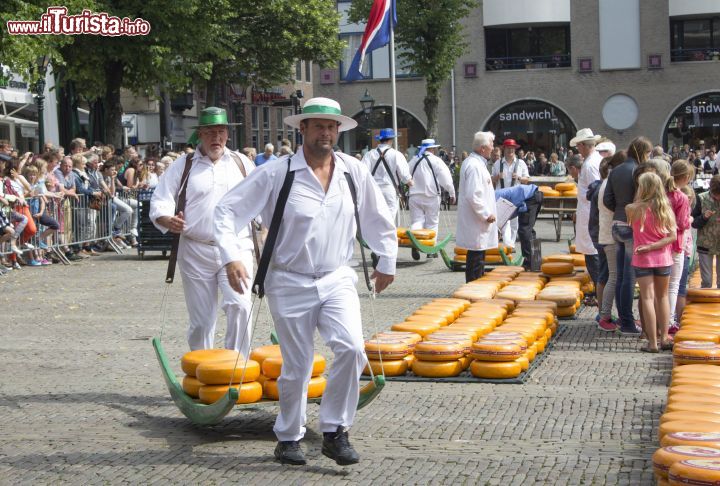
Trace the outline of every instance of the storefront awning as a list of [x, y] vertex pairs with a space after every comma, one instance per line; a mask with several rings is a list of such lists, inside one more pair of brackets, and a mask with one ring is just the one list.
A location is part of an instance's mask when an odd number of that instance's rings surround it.
[[0, 123], [12, 123], [17, 125], [24, 126], [37, 127], [38, 123], [34, 121], [10, 116], [7, 116], [0, 114]]
[[22, 105], [26, 105], [33, 104], [34, 102], [32, 94], [28, 92], [14, 90], [4, 89], [0, 89], [0, 102], [5, 103], [10, 103]]

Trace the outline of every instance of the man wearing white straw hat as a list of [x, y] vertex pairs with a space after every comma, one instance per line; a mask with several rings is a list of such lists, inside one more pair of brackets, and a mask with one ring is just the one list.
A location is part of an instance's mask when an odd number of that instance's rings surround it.
[[585, 255], [586, 267], [596, 288], [598, 283], [599, 261], [597, 251], [592, 241], [589, 231], [590, 203], [586, 196], [588, 188], [594, 181], [600, 180], [599, 165], [603, 158], [596, 149], [597, 142], [601, 139], [601, 135], [594, 135], [591, 129], [583, 128], [577, 132], [576, 136], [570, 140], [570, 147], [576, 147], [579, 155], [583, 158], [583, 162], [578, 179], [578, 197], [576, 217], [575, 240], [576, 251]]
[[[305, 103], [302, 114], [286, 117], [284, 123], [301, 131], [303, 143], [296, 153], [262, 165], [220, 201], [215, 212], [216, 236], [231, 285], [240, 293], [249, 293], [249, 276], [242, 262], [234, 228], [244, 227], [259, 213], [264, 222], [271, 222], [263, 258], [272, 254], [265, 284], [258, 277], [254, 286], [259, 296], [266, 290], [270, 310], [280, 343], [283, 362], [281, 375], [278, 381], [280, 409], [274, 428], [278, 441], [274, 454], [281, 463], [299, 465], [307, 463], [299, 444], [305, 433], [307, 388], [311, 375], [314, 351], [313, 339], [316, 329], [335, 355], [319, 411], [319, 426], [324, 435], [322, 453], [342, 466], [357, 463], [360, 458], [349, 443], [347, 430], [353, 423], [359, 396], [359, 378], [366, 363], [356, 273], [349, 265], [353, 255], [358, 220], [363, 238], [379, 258], [374, 276], [376, 292], [380, 292], [393, 282], [397, 252], [396, 229], [382, 193], [367, 168], [355, 158], [333, 150], [339, 133], [357, 127], [356, 121], [343, 115], [338, 102], [325, 98], [312, 98]], [[262, 262], [257, 275], [262, 275]]]
[[[435, 155], [435, 151], [440, 145], [436, 143], [434, 139], [423, 139], [417, 155], [410, 162], [410, 172], [414, 182], [409, 191], [409, 206], [411, 221], [411, 229], [432, 229], [437, 235], [439, 224], [439, 219], [441, 188], [449, 193], [451, 205], [455, 203], [455, 191], [450, 171], [444, 161]], [[428, 254], [428, 258], [437, 257], [437, 254]], [[413, 257], [418, 250], [413, 249]]]

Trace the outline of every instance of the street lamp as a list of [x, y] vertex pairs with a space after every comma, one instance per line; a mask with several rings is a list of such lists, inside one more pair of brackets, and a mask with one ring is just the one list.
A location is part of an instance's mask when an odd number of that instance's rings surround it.
[[[292, 102], [293, 110], [293, 115], [299, 114], [300, 110], [299, 111], [300, 101], [304, 96], [303, 90], [295, 90], [289, 96]], [[300, 144], [300, 138], [298, 130], [294, 128], [294, 139], [295, 151]]]
[[[366, 128], [366, 132], [368, 136], [369, 140], [371, 140], [370, 134], [370, 117], [375, 103], [375, 99], [369, 94], [369, 90], [366, 89], [365, 93], [359, 100], [363, 111]], [[372, 142], [368, 143], [368, 150]]]
[[37, 65], [39, 76], [35, 86], [37, 96], [36, 101], [38, 110], [39, 148], [38, 152], [44, 151], [44, 118], [43, 114], [44, 108], [44, 100], [45, 78], [47, 72], [47, 68], [51, 57], [47, 54], [37, 58]]

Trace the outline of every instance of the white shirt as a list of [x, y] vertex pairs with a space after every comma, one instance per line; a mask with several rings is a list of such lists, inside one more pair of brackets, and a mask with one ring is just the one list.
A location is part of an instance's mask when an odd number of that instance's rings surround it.
[[151, 172], [149, 173], [148, 173], [146, 181], [145, 181], [149, 189], [150, 188], [154, 188], [158, 185], [159, 179], [156, 173], [152, 172]]
[[612, 225], [614, 212], [608, 209], [603, 202], [603, 198], [607, 185], [607, 177], [601, 184], [598, 194], [599, 226], [598, 243], [602, 245], [609, 245], [614, 243], [614, 240], [612, 236]]
[[[183, 236], [193, 240], [212, 244], [214, 240], [214, 212], [217, 202], [232, 188], [244, 179], [235, 159], [230, 155], [229, 149], [225, 148], [223, 155], [214, 164], [208, 157], [201, 154], [200, 150], [196, 150], [191, 156], [193, 160], [186, 192], [186, 204], [184, 212], [185, 226]], [[181, 180], [185, 165], [185, 156], [182, 156], [170, 166], [159, 180], [151, 199], [150, 218], [158, 229], [164, 233], [169, 229], [156, 222], [161, 216], [175, 216], [176, 198], [179, 192]], [[231, 236], [242, 250], [254, 249], [248, 226], [249, 218], [247, 223]], [[254, 165], [245, 155], [239, 155], [248, 175], [253, 171]]]
[[375, 167], [377, 165], [377, 169], [374, 174], [375, 181], [381, 186], [392, 186], [392, 181], [381, 161], [378, 166], [380, 156], [380, 152], [385, 153], [384, 157], [396, 182], [407, 183], [411, 178], [407, 161], [403, 154], [386, 144], [380, 144], [377, 148], [367, 152], [363, 158], [362, 161], [371, 173]]
[[457, 246], [478, 251], [498, 247], [498, 231], [497, 224], [487, 222], [487, 218], [497, 213], [496, 206], [495, 193], [492, 182], [491, 176], [487, 169], [487, 160], [473, 151], [462, 163], [460, 174], [456, 242]]
[[[498, 180], [495, 188], [508, 188], [514, 185], [520, 184], [520, 178], [525, 178], [529, 177], [529, 171], [525, 162], [521, 159], [516, 158], [511, 164], [506, 161], [504, 157], [494, 163], [493, 167], [492, 176], [502, 176]], [[517, 173], [517, 178], [513, 181], [512, 175]], [[504, 186], [500, 183], [504, 181]]]
[[600, 179], [599, 169], [599, 165], [603, 158], [595, 149], [588, 157], [584, 159], [578, 180], [578, 192], [576, 218], [576, 232], [575, 245], [578, 252], [587, 255], [593, 255], [597, 253], [590, 236], [588, 227], [589, 221], [591, 203], [587, 199], [586, 195], [589, 185], [593, 182]]
[[[421, 195], [430, 197], [439, 196], [440, 189], [445, 189], [453, 199], [456, 196], [451, 174], [449, 169], [442, 159], [429, 152], [425, 152], [422, 158], [414, 157], [410, 163], [410, 172], [414, 182], [409, 191], [410, 196], [415, 195]], [[438, 181], [436, 186], [435, 177]], [[435, 178], [432, 175], [434, 170]], [[429, 166], [432, 165], [432, 170]]]
[[602, 156], [595, 149], [583, 162], [578, 180], [578, 207], [582, 204], [587, 204], [589, 208], [590, 203], [586, 197], [587, 190], [590, 184], [597, 180], [600, 180], [599, 165], [602, 160]]
[[[363, 237], [374, 253], [380, 257], [377, 270], [386, 274], [394, 274], [397, 255], [397, 242], [396, 229], [383, 195], [367, 169], [361, 162], [344, 154], [336, 153], [335, 166], [327, 194], [305, 159], [304, 152], [301, 147], [291, 159], [290, 169], [295, 175], [284, 212], [272, 258], [270, 272], [274, 269], [305, 275], [316, 275], [334, 271], [348, 264], [352, 257], [355, 245], [356, 227], [354, 207], [349, 187], [344, 174], [349, 171], [356, 187], [360, 222]], [[225, 195], [215, 209], [215, 237], [218, 242], [222, 265], [239, 260], [240, 248], [234, 236], [235, 227], [246, 227], [253, 217], [260, 214], [263, 220], [270, 223], [288, 168], [288, 156], [262, 164], [248, 178]]]

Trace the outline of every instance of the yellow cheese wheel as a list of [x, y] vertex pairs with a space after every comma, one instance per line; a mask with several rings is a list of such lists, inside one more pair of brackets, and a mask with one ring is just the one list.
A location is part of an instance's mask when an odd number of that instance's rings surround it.
[[455, 306], [462, 307], [463, 310], [468, 308], [472, 304], [469, 300], [454, 298], [436, 298], [429, 303], [433, 304], [438, 303], [447, 304], [451, 304]]
[[258, 362], [253, 360], [240, 360], [238, 361], [234, 360], [213, 361], [205, 362], [199, 364], [196, 369], [196, 376], [199, 381], [208, 385], [226, 385], [232, 383], [240, 383], [241, 379], [243, 383], [256, 381], [260, 374], [260, 366]]
[[436, 236], [436, 232], [431, 229], [416, 229], [410, 231], [416, 239], [421, 240], [434, 239]]
[[205, 349], [187, 352], [181, 359], [181, 367], [185, 374], [192, 377], [196, 377], [196, 368], [201, 362], [236, 359], [239, 354], [237, 351], [225, 349]]
[[491, 248], [484, 251], [486, 251], [486, 255], [499, 255], [501, 250], [507, 255], [513, 254], [512, 253], [514, 249], [512, 247], [501, 244], [496, 248]]
[[537, 339], [535, 330], [523, 325], [518, 325], [504, 324], [496, 329], [499, 331], [504, 332], [515, 332], [520, 334], [527, 343], [528, 345], [532, 345]]
[[[258, 382], [254, 381], [237, 385], [232, 385], [234, 388], [239, 390], [238, 404], [251, 403], [259, 401], [262, 397], [263, 386]], [[201, 402], [207, 404], [214, 403], [228, 393], [229, 385], [205, 385], [199, 388], [199, 397]]]
[[693, 376], [689, 377], [683, 376], [678, 376], [673, 379], [673, 385], [688, 385], [701, 386], [709, 388], [715, 388], [720, 387], [720, 382], [717, 381], [716, 377], [712, 376]]
[[537, 354], [542, 354], [545, 350], [547, 346], [548, 342], [547, 338], [543, 335], [544, 336], [536, 340], [537, 350]]
[[448, 318], [445, 316], [422, 314], [413, 314], [405, 318], [407, 322], [415, 322], [419, 323], [435, 325], [441, 327], [448, 325]]
[[369, 360], [362, 374], [370, 375], [369, 366], [372, 370], [373, 374], [378, 375], [384, 374], [386, 376], [403, 376], [408, 370], [409, 363], [415, 362], [404, 359], [399, 360], [382, 360], [382, 362], [378, 360]]
[[555, 191], [554, 190], [552, 187], [545, 185], [541, 185], [537, 187], [537, 189], [538, 191], [544, 194], [551, 191]]
[[652, 456], [653, 468], [655, 474], [660, 478], [667, 479], [670, 467], [678, 461], [692, 459], [720, 459], [720, 449], [686, 446], [669, 446], [657, 450]]
[[459, 375], [463, 370], [464, 362], [459, 360], [447, 361], [427, 361], [417, 360], [413, 362], [413, 373], [419, 376], [426, 377], [453, 377]]
[[577, 310], [577, 306], [575, 305], [571, 305], [573, 306], [562, 307], [558, 307], [557, 312], [557, 316], [560, 317], [573, 317], [575, 314]]
[[424, 341], [417, 344], [414, 350], [414, 354], [416, 359], [424, 361], [453, 361], [462, 358], [465, 354], [466, 349], [463, 343], [441, 340], [435, 341]]
[[[706, 395], [702, 396], [695, 393], [675, 393], [675, 394], [668, 396], [667, 402], [668, 404], [683, 402], [695, 404], [703, 404], [713, 406], [720, 406], [720, 401], [716, 400], [713, 395]], [[716, 389], [720, 389], [720, 388], [715, 387]], [[707, 388], [713, 388], [712, 386]]]
[[384, 331], [373, 335], [370, 339], [380, 338], [381, 340], [386, 338], [394, 340], [397, 339], [407, 342], [411, 349], [415, 346], [416, 343], [422, 341], [423, 337], [417, 333], [411, 332], [404, 332], [394, 331]]
[[[281, 374], [282, 362], [282, 358], [278, 357], [270, 357], [272, 358], [267, 358], [263, 361], [262, 370], [262, 375], [270, 379], [277, 379]], [[322, 355], [315, 353], [313, 359], [313, 365], [311, 375], [313, 377], [319, 376], [325, 371], [326, 361]]]
[[457, 360], [461, 363], [463, 371], [467, 370], [469, 368], [470, 364], [472, 361], [472, 359], [467, 356], [465, 356]]
[[555, 183], [554, 189], [558, 191], [563, 192], [575, 190], [577, 190], [577, 185], [573, 182], [561, 182], [556, 184]]
[[577, 189], [573, 189], [575, 190], [566, 191], [562, 191], [561, 194], [562, 197], [576, 197], [578, 196], [578, 192]]
[[571, 255], [573, 259], [573, 263], [574, 267], [585, 267], [586, 265], [585, 255], [581, 254], [571, 254]]
[[499, 329], [490, 333], [483, 337], [482, 341], [511, 341], [516, 342], [521, 345], [521, 348], [527, 348], [528, 343], [523, 335], [517, 331], [511, 330], [503, 331], [500, 327]]
[[523, 301], [518, 304], [518, 310], [522, 310], [531, 309], [542, 308], [554, 314], [557, 309], [557, 303], [547, 300], [537, 299], [534, 301]]
[[262, 362], [269, 357], [281, 357], [280, 345], [265, 345], [257, 348], [251, 351], [250, 359], [257, 361], [262, 367]]
[[[326, 378], [322, 376], [310, 378], [307, 390], [307, 398], [320, 398], [324, 392], [327, 383]], [[277, 380], [273, 379], [267, 379], [263, 385], [262, 390], [264, 396], [271, 400], [279, 400], [279, 390]]]
[[414, 311], [412, 315], [419, 316], [425, 316], [440, 317], [444, 318], [444, 325], [448, 324], [455, 320], [454, 312], [450, 311], [447, 311], [443, 309], [431, 308], [425, 309], [421, 308]]
[[712, 365], [706, 364], [691, 364], [689, 365], [685, 365], [682, 367], [673, 369], [673, 375], [679, 374], [698, 373], [707, 374], [711, 374], [720, 378], [720, 369]]
[[668, 472], [668, 477], [671, 485], [713, 485], [720, 484], [720, 459], [686, 459], [674, 463], [670, 468]]
[[411, 351], [410, 345], [406, 340], [385, 338], [385, 339], [376, 338], [365, 341], [365, 351], [368, 359], [380, 359], [381, 356], [383, 360], [399, 360], [408, 355]]
[[711, 364], [720, 364], [720, 346], [714, 343], [701, 341], [684, 341], [675, 344], [673, 347], [673, 352], [674, 364], [679, 365], [700, 363]]
[[468, 251], [466, 248], [458, 247], [456, 246], [454, 249], [454, 254], [457, 256], [466, 256]]
[[665, 435], [669, 433], [684, 432], [713, 432], [720, 433], [720, 423], [693, 421], [670, 421], [664, 423], [659, 426], [659, 437], [660, 439]]
[[483, 336], [489, 333], [494, 329], [494, 325], [486, 324], [474, 324], [458, 323], [454, 323], [444, 328], [441, 328], [438, 332], [444, 331], [452, 333], [453, 332], [463, 332], [474, 333], [473, 342], [478, 340]]
[[680, 432], [676, 433], [669, 433], [662, 438], [660, 444], [662, 447], [673, 446], [679, 446], [684, 445], [696, 447], [720, 449], [720, 433], [686, 432]]
[[676, 394], [689, 394], [699, 396], [709, 395], [711, 396], [718, 397], [717, 400], [720, 401], [720, 388], [708, 387], [704, 386], [684, 385], [671, 385], [668, 392], [668, 396], [672, 396]]
[[666, 412], [660, 417], [660, 424], [671, 421], [692, 421], [711, 422], [720, 423], [720, 412], [716, 413], [708, 412], [700, 412], [682, 410], [678, 411]]
[[402, 323], [398, 323], [391, 326], [392, 331], [412, 332], [416, 333], [422, 336], [425, 336], [434, 332], [440, 328], [441, 326], [437, 324], [433, 324], [425, 322], [417, 321], [418, 322], [411, 321], [407, 321]]
[[435, 310], [448, 312], [452, 313], [453, 319], [458, 317], [465, 309], [464, 307], [456, 305], [446, 303], [438, 302], [431, 302], [421, 306], [418, 310], [424, 310], [435, 311]]
[[550, 261], [552, 262], [542, 263], [541, 268], [542, 272], [547, 275], [561, 275], [572, 274], [574, 271], [574, 265], [569, 262], [554, 262]]
[[526, 356], [522, 356], [515, 361], [521, 365], [521, 369], [522, 371], [526, 371], [529, 367], [529, 361], [527, 357]]
[[182, 387], [184, 392], [191, 397], [195, 398], [199, 397], [199, 388], [205, 384], [201, 382], [194, 377], [185, 375], [182, 382]]
[[720, 303], [720, 289], [704, 288], [687, 288], [687, 298], [689, 302], [716, 303]]
[[511, 317], [528, 317], [541, 319], [545, 321], [546, 326], [549, 326], [555, 322], [555, 317], [554, 312], [552, 312], [541, 309], [523, 308], [522, 307], [517, 309], [512, 313]]
[[409, 355], [404, 358], [404, 362], [405, 360], [407, 364], [407, 371], [413, 370], [412, 369], [412, 365], [415, 360], [414, 355]]
[[576, 305], [577, 301], [578, 295], [576, 290], [560, 286], [551, 286], [543, 289], [538, 295], [539, 298], [553, 301], [557, 304], [558, 308], [556, 312], [561, 308], [565, 308]]
[[503, 261], [500, 255], [486, 254], [484, 258], [484, 262], [487, 264], [498, 264], [503, 263]]
[[408, 228], [404, 227], [398, 227], [396, 231], [397, 238], [400, 239], [407, 239], [407, 234]]
[[717, 332], [707, 331], [700, 329], [695, 329], [688, 327], [684, 327], [676, 333], [674, 337], [674, 342], [691, 341], [706, 341], [716, 343], [720, 343], [720, 331]]
[[698, 396], [695, 400], [687, 400], [675, 399], [676, 395], [675, 395], [669, 399], [665, 412], [675, 412], [682, 411], [686, 412], [709, 413], [720, 413], [720, 404], [712, 398], [706, 400]]
[[503, 341], [483, 340], [473, 343], [469, 356], [475, 360], [486, 361], [504, 362], [515, 361], [523, 355], [524, 351], [516, 341]]
[[469, 352], [471, 345], [476, 339], [474, 331], [460, 329], [452, 330], [448, 327], [438, 330], [438, 331], [427, 336], [425, 342], [440, 341], [454, 342], [461, 344], [465, 353]]
[[555, 197], [559, 197], [561, 196], [561, 192], [553, 189], [549, 189], [549, 190], [544, 191], [544, 197], [551, 198]]
[[494, 362], [474, 360], [470, 366], [470, 370], [474, 377], [489, 379], [504, 379], [515, 378], [520, 375], [522, 371], [522, 367], [521, 363], [517, 361], [503, 362]]
[[544, 336], [545, 329], [547, 328], [547, 321], [545, 316], [538, 317], [534, 316], [524, 316], [513, 314], [504, 321], [503, 325], [512, 325], [516, 324], [528, 327], [534, 329], [537, 334], [537, 338]]
[[[433, 246], [437, 243], [435, 239], [418, 239], [416, 238], [418, 242], [422, 245], [429, 246]], [[400, 245], [404, 245], [408, 246], [412, 245], [412, 241], [408, 238], [398, 238], [398, 244]]]

